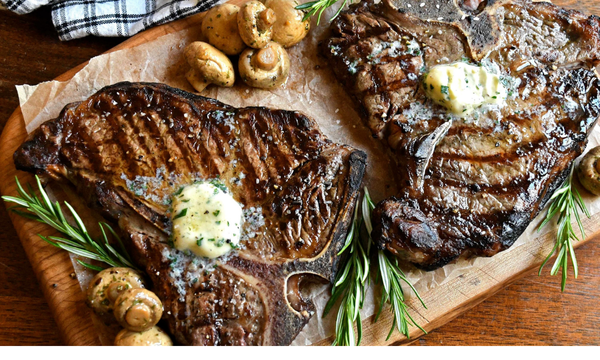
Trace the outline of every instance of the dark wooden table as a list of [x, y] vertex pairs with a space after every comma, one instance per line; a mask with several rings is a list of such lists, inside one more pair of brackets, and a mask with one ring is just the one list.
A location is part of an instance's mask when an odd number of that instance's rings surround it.
[[[559, 278], [532, 273], [511, 285], [450, 323], [421, 338], [416, 345], [600, 345], [600, 309], [598, 305], [600, 294], [600, 242], [591, 242], [576, 250], [580, 266], [580, 275], [577, 280], [570, 278], [565, 293], [560, 293]], [[19, 104], [14, 86], [18, 84], [35, 84], [52, 79], [81, 63], [111, 48], [124, 40], [117, 38], [99, 38], [93, 37], [67, 42], [60, 42], [52, 26], [49, 10], [42, 10], [23, 16], [0, 10], [0, 96], [0, 131], [4, 126], [9, 116]], [[0, 292], [0, 345], [62, 345], [57, 328], [18, 238], [7, 215], [5, 207], [0, 206]], [[555, 0], [555, 3], [577, 8], [577, 2], [572, 0]], [[587, 5], [585, 10], [593, 11], [600, 15], [600, 5]]]

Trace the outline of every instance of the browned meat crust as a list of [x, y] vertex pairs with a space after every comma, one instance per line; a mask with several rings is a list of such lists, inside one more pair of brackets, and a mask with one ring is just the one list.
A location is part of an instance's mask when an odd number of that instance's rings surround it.
[[[595, 69], [600, 59], [600, 18], [562, 9], [548, 3], [533, 3], [527, 0], [443, 1], [382, 0], [378, 5], [368, 0], [355, 5], [333, 22], [330, 37], [323, 44], [323, 50], [338, 78], [358, 101], [365, 121], [375, 137], [387, 144], [397, 164], [398, 195], [380, 202], [374, 212], [374, 239], [380, 246], [424, 269], [435, 269], [463, 255], [491, 256], [510, 247], [544, 206], [549, 197], [565, 178], [573, 161], [584, 149], [587, 137], [600, 113], [599, 83]], [[427, 99], [420, 81], [431, 66], [463, 61], [497, 68], [512, 91], [505, 107], [476, 113], [466, 118], [450, 117], [444, 110]]]
[[[42, 124], [13, 155], [17, 168], [59, 180], [69, 180], [91, 206], [116, 223], [129, 240], [136, 262], [145, 269], [165, 307], [163, 318], [176, 341], [182, 344], [209, 345], [285, 345], [291, 343], [312, 315], [313, 306], [300, 292], [300, 284], [310, 273], [332, 281], [339, 261], [337, 255], [349, 225], [365, 167], [366, 155], [350, 147], [333, 143], [324, 136], [313, 121], [300, 113], [262, 108], [235, 108], [216, 101], [158, 84], [119, 83], [101, 90], [83, 102], [67, 105], [58, 118]], [[235, 199], [244, 205], [246, 214], [245, 233], [241, 250], [211, 262], [172, 249], [168, 244], [170, 221], [169, 199], [172, 193], [195, 180], [219, 178], [229, 187]]]

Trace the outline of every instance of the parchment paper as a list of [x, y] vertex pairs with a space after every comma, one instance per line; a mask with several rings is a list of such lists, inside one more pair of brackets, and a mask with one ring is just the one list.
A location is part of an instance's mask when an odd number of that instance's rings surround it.
[[[318, 55], [318, 41], [322, 38], [332, 11], [324, 13], [320, 27], [313, 18], [311, 33], [303, 42], [289, 50], [292, 65], [290, 77], [286, 85], [278, 89], [267, 91], [247, 87], [238, 79], [236, 86], [231, 89], [212, 87], [201, 94], [237, 107], [250, 106], [262, 106], [300, 111], [315, 119], [324, 133], [334, 141], [351, 145], [368, 152], [368, 164], [364, 185], [368, 186], [374, 201], [380, 201], [396, 192], [389, 159], [382, 145], [371, 137], [369, 131], [362, 123], [354, 108], [353, 101], [337, 82], [324, 59]], [[135, 81], [160, 82], [189, 91], [194, 91], [184, 77], [187, 67], [182, 58], [183, 49], [190, 42], [201, 39], [199, 25], [176, 33], [163, 36], [153, 41], [133, 48], [95, 57], [68, 82], [49, 81], [35, 86], [24, 85], [16, 87], [28, 133], [32, 131], [45, 121], [57, 117], [60, 111], [67, 103], [84, 100], [102, 87], [121, 81]], [[493, 257], [461, 260], [432, 272], [413, 270], [406, 271], [408, 277], [420, 293], [434, 288], [489, 261], [494, 261]], [[316, 311], [309, 323], [295, 341], [293, 345], [308, 345], [333, 335], [335, 322], [335, 311], [323, 320], [321, 314], [329, 295], [329, 286], [321, 286], [313, 290]], [[534, 231], [540, 220], [536, 219], [508, 251], [518, 251], [521, 245], [555, 229], [549, 226], [541, 234]], [[376, 305], [371, 287], [362, 313], [363, 319], [374, 314]], [[82, 288], [86, 290], [90, 277], [90, 273], [74, 262]], [[586, 203], [592, 214], [600, 212], [600, 199], [595, 199], [583, 192]], [[589, 139], [588, 149], [600, 145], [600, 132], [596, 126]], [[65, 200], [76, 202], [75, 195], [69, 194]], [[409, 292], [408, 297], [415, 296]]]

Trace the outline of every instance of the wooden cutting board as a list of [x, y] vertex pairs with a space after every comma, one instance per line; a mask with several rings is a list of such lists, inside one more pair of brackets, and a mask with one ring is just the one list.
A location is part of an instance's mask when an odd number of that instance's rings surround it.
[[[421, 293], [428, 307], [426, 311], [413, 299], [408, 304], [414, 317], [426, 330], [430, 331], [448, 322], [538, 266], [553, 245], [553, 238], [550, 236], [526, 243], [515, 251], [500, 253], [484, 266], [454, 279], [430, 291]], [[48, 230], [48, 226], [27, 220], [10, 214], [10, 216], [40, 284], [65, 342], [74, 345], [99, 345], [98, 334], [92, 324], [90, 313], [84, 302], [84, 296], [76, 278], [71, 276], [74, 271], [68, 254], [41, 241], [36, 234], [52, 235], [54, 231]], [[16, 195], [16, 188], [14, 178], [17, 174], [23, 182], [30, 182], [34, 179], [30, 174], [16, 171], [11, 156], [27, 135], [20, 109], [16, 109], [9, 119], [0, 140], [0, 189], [3, 195]], [[133, 37], [108, 52], [137, 46], [169, 33], [181, 30], [199, 23], [203, 15], [199, 14], [191, 17], [148, 30]], [[396, 334], [389, 341], [384, 341], [393, 319], [385, 311], [378, 323], [373, 324], [371, 319], [364, 319], [363, 324], [364, 336], [363, 345], [405, 344], [408, 340]], [[555, 3], [562, 6], [569, 5], [590, 13], [600, 14], [600, 5], [594, 0], [579, 1], [565, 0], [556, 0]], [[600, 237], [600, 225], [595, 225], [600, 219], [600, 214], [584, 222], [588, 238], [576, 246]], [[68, 80], [86, 64], [84, 63], [60, 76], [56, 80]], [[418, 329], [412, 328], [411, 341], [422, 335]], [[232, 0], [231, 3], [240, 4], [247, 0]], [[327, 344], [330, 340], [324, 340], [320, 344]]]

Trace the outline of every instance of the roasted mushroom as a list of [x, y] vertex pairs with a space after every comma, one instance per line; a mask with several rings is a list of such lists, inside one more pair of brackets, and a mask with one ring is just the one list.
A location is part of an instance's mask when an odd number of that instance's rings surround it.
[[240, 56], [238, 66], [241, 77], [246, 84], [253, 87], [267, 89], [273, 88], [280, 85], [285, 82], [289, 74], [290, 62], [288, 54], [282, 46], [274, 42], [270, 42], [264, 49], [246, 49]]
[[125, 329], [121, 330], [117, 335], [115, 339], [114, 345], [119, 346], [172, 346], [173, 342], [167, 334], [158, 327], [155, 326], [143, 332], [132, 331]]
[[304, 13], [303, 11], [295, 9], [297, 3], [292, 0], [266, 0], [264, 3], [266, 7], [271, 9], [275, 12], [276, 20], [273, 26], [272, 40], [280, 44], [285, 48], [288, 48], [298, 43], [306, 37], [310, 29], [310, 20], [303, 21]]
[[104, 320], [109, 323], [114, 321], [112, 316], [115, 300], [125, 291], [131, 289], [140, 289], [145, 287], [142, 276], [139, 272], [129, 268], [119, 267], [115, 267], [106, 269], [100, 272], [92, 279], [88, 288], [86, 303], [92, 310]]
[[600, 146], [592, 149], [584, 156], [576, 169], [576, 171], [579, 180], [584, 187], [589, 191], [595, 195], [600, 195]]
[[207, 38], [209, 43], [227, 55], [238, 55], [246, 47], [239, 33], [237, 20], [237, 16], [240, 9], [238, 6], [230, 4], [222, 4], [211, 9], [207, 13], [202, 22], [202, 33]]
[[162, 316], [163, 310], [163, 305], [159, 298], [152, 292], [146, 289], [131, 289], [122, 293], [115, 301], [114, 312], [115, 317], [118, 323], [126, 329], [139, 332], [148, 330], [159, 322]]
[[276, 17], [275, 12], [258, 1], [250, 1], [241, 6], [237, 18], [239, 33], [243, 41], [249, 46], [253, 48], [263, 48], [271, 41], [272, 35], [273, 25], [276, 21]]
[[228, 87], [234, 86], [235, 78], [233, 65], [227, 56], [217, 49], [209, 44], [204, 42], [197, 41], [190, 44], [185, 48], [184, 53], [186, 59], [191, 68], [187, 73], [186, 77], [191, 84], [198, 92], [202, 92], [209, 84], [215, 84], [219, 86]]

